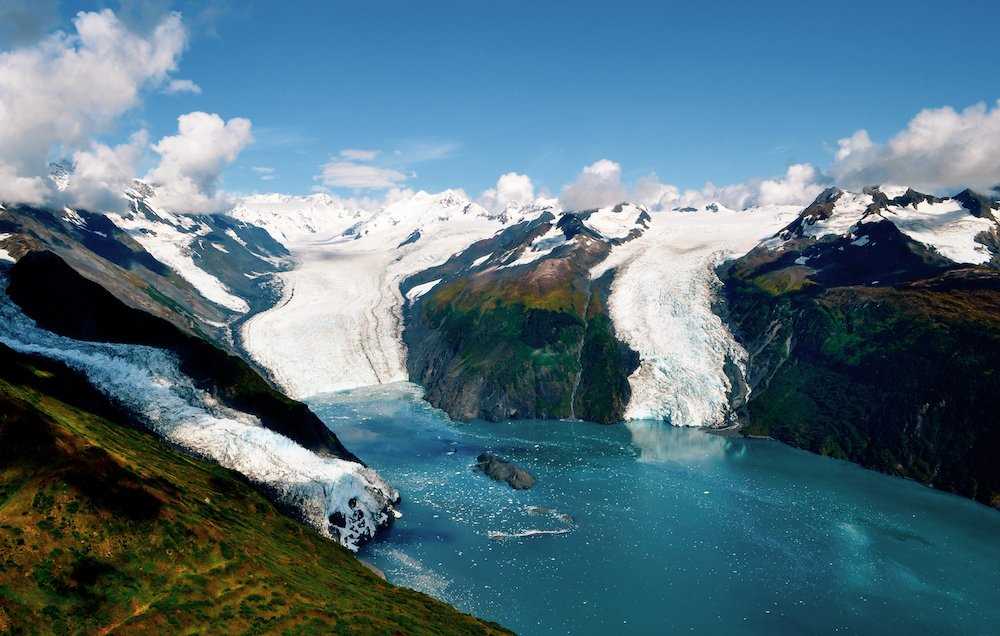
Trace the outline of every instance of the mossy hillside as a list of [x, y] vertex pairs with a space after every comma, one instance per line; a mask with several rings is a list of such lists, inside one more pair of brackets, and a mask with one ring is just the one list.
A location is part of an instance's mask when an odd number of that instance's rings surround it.
[[350, 553], [283, 514], [235, 473], [182, 453], [149, 434], [116, 418], [114, 406], [106, 402], [79, 376], [56, 363], [21, 355], [2, 347], [0, 351], [0, 633], [29, 634], [68, 633], [370, 633], [395, 634], [500, 633], [502, 629], [478, 621], [424, 595], [390, 585], [370, 572]]
[[636, 368], [637, 356], [616, 339], [603, 299], [607, 295], [611, 274], [600, 281], [589, 280], [589, 270], [567, 258], [542, 260], [529, 271], [493, 272], [455, 279], [436, 287], [408, 318], [407, 343], [411, 351], [412, 372], [428, 389], [427, 398], [455, 417], [499, 420], [510, 418], [564, 418], [573, 416], [603, 423], [619, 422], [629, 399], [628, 375]]
[[579, 357], [581, 369], [579, 383], [575, 392], [575, 414], [588, 420], [608, 424], [620, 421], [631, 397], [631, 388], [627, 379], [640, 363], [638, 353], [618, 340], [604, 300], [610, 292], [611, 273], [595, 282], [588, 307], [586, 330]]
[[586, 327], [582, 315], [587, 293], [563, 288], [554, 288], [536, 296], [514, 282], [475, 289], [465, 278], [446, 286], [424, 306], [424, 320], [430, 328], [441, 333], [448, 348], [456, 353], [455, 367], [459, 374], [479, 377], [488, 386], [498, 386], [527, 399], [530, 416], [558, 418], [571, 416], [572, 410], [570, 402], [573, 382], [580, 369], [577, 352]]
[[974, 269], [958, 271], [896, 287], [840, 287], [774, 294], [758, 285], [756, 278], [727, 280], [727, 295], [736, 333], [755, 355], [751, 360], [751, 376], [759, 378], [749, 401], [747, 433], [771, 436], [812, 451], [858, 462], [864, 466], [922, 481], [1000, 507], [1000, 472], [990, 453], [1000, 445], [1000, 420], [996, 417], [995, 400], [1000, 382], [1000, 277], [996, 272]]

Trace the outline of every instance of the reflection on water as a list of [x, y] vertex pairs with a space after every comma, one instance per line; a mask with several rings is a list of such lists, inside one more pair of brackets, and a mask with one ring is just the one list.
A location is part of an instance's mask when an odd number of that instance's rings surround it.
[[746, 452], [746, 446], [742, 439], [726, 437], [690, 427], [674, 427], [659, 421], [642, 420], [626, 422], [626, 426], [631, 435], [631, 441], [639, 449], [639, 460], [645, 462], [698, 462], [719, 459], [728, 454], [741, 455]]

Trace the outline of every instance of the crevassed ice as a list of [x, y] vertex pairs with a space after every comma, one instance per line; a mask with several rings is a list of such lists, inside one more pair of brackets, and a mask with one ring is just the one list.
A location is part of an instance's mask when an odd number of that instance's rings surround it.
[[618, 336], [640, 355], [640, 366], [629, 378], [632, 394], [625, 416], [629, 420], [662, 419], [678, 426], [718, 426], [724, 424], [729, 408], [730, 381], [724, 370], [727, 358], [743, 369], [747, 355], [712, 308], [721, 283], [713, 270], [722, 259], [745, 252], [789, 222], [797, 213], [796, 207], [778, 206], [737, 212], [728, 210], [711, 213], [654, 212], [650, 228], [639, 238], [614, 248], [609, 258], [590, 273], [596, 278], [612, 267], [617, 269], [609, 300], [609, 311]]
[[[503, 227], [503, 221], [486, 214], [483, 209], [448, 192], [437, 195], [422, 193], [390, 205], [354, 230], [351, 236], [326, 236], [289, 246], [297, 263], [294, 270], [280, 274], [285, 296], [275, 307], [255, 315], [243, 324], [241, 332], [243, 347], [290, 395], [299, 398], [368, 385], [392, 383], [407, 380], [406, 355], [402, 342], [402, 310], [404, 299], [398, 286], [406, 277], [435, 266]], [[415, 242], [405, 242], [418, 229], [421, 235]]]
[[213, 460], [263, 486], [281, 502], [297, 509], [307, 523], [324, 535], [353, 550], [395, 514], [392, 504], [399, 496], [376, 472], [357, 463], [317, 455], [283, 436], [261, 426], [256, 417], [221, 406], [179, 371], [177, 361], [164, 351], [149, 347], [75, 341], [39, 328], [4, 296], [0, 296], [0, 342], [15, 350], [50, 357], [84, 373], [99, 391], [126, 407], [155, 432], [187, 450]]

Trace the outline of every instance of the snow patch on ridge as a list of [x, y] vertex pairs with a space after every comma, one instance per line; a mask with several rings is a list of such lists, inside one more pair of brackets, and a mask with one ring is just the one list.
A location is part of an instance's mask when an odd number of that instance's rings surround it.
[[208, 300], [237, 313], [246, 313], [251, 309], [245, 300], [231, 293], [228, 287], [213, 275], [197, 266], [192, 256], [191, 245], [194, 240], [211, 232], [210, 228], [189, 217], [149, 208], [160, 220], [154, 221], [141, 212], [134, 198], [132, 212], [124, 215], [109, 212], [105, 215], [117, 226], [127, 233], [157, 260], [168, 266], [194, 287]]
[[[16, 262], [15, 260], [9, 252], [5, 248], [0, 248], [0, 261]], [[0, 233], [0, 242], [6, 240], [13, 235], [9, 233]]]
[[[946, 199], [940, 202], [930, 202], [924, 201], [905, 206], [891, 204], [878, 208], [876, 213], [865, 216], [866, 211], [876, 201], [872, 194], [843, 191], [835, 202], [830, 217], [803, 223], [802, 236], [818, 239], [827, 236], [851, 237], [863, 224], [889, 220], [903, 233], [912, 239], [933, 248], [941, 255], [957, 263], [982, 264], [991, 261], [992, 255], [986, 246], [976, 241], [978, 234], [997, 228], [997, 224], [988, 218], [976, 218], [955, 199]], [[906, 193], [906, 189], [898, 186], [883, 186], [878, 189], [891, 200]], [[769, 249], [780, 249], [787, 239], [776, 236], [763, 244]]]
[[221, 406], [180, 372], [177, 361], [164, 351], [149, 347], [76, 341], [40, 329], [3, 295], [0, 299], [0, 342], [15, 350], [56, 359], [85, 374], [101, 392], [125, 406], [156, 433], [187, 450], [240, 473], [269, 491], [281, 502], [299, 510], [304, 520], [325, 536], [353, 550], [396, 514], [392, 505], [399, 496], [376, 472], [355, 462], [317, 455], [283, 436], [261, 426], [256, 417]]
[[584, 222], [588, 226], [609, 239], [624, 239], [634, 230], [639, 227], [638, 220], [645, 209], [629, 203], [624, 203], [620, 205], [602, 208], [592, 213]]

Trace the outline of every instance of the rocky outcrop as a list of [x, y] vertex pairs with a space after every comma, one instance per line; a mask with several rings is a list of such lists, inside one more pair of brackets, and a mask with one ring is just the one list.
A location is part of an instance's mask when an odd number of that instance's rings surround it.
[[494, 480], [506, 482], [512, 488], [516, 490], [526, 490], [534, 486], [535, 478], [525, 470], [512, 463], [491, 454], [480, 454], [477, 458], [476, 468]]

